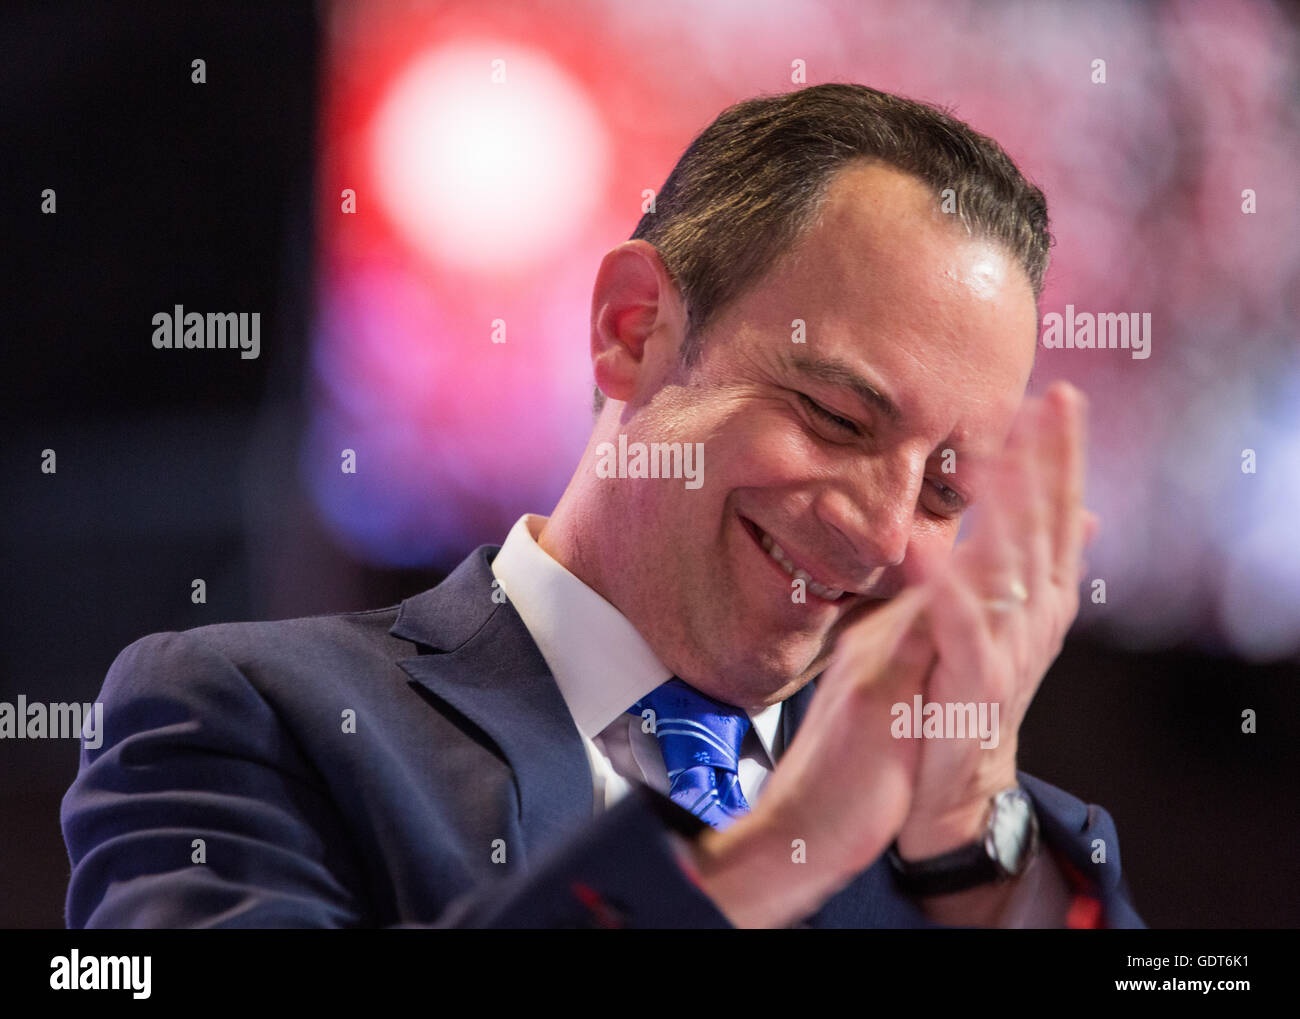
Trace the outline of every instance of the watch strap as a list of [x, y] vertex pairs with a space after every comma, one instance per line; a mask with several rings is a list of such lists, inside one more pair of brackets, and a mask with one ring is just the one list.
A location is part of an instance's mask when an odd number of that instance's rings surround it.
[[[1032, 801], [1019, 786], [1013, 786], [993, 797], [983, 834], [975, 841], [934, 857], [917, 861], [906, 861], [898, 854], [896, 842], [890, 846], [887, 855], [898, 886], [909, 895], [920, 896], [950, 894], [1012, 877], [1024, 872], [1039, 848], [1039, 827]], [[1018, 800], [1027, 807], [1024, 851], [1014, 865], [1000, 860], [994, 829], [1001, 809], [1011, 800]]]
[[981, 839], [943, 854], [920, 861], [904, 861], [898, 853], [895, 845], [891, 845], [887, 854], [899, 887], [911, 896], [927, 896], [955, 893], [995, 881], [1002, 877], [1002, 872]]

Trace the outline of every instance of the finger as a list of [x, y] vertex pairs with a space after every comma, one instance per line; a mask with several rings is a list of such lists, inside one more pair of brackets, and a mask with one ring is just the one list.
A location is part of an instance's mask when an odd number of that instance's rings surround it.
[[1054, 489], [1051, 500], [1051, 513], [1054, 524], [1053, 545], [1052, 582], [1061, 585], [1071, 584], [1077, 573], [1085, 535], [1085, 510], [1083, 506], [1085, 403], [1083, 395], [1074, 387], [1062, 383], [1052, 385], [1046, 400], [1057, 426], [1051, 432], [1056, 469], [1053, 475]]
[[[947, 676], [964, 678], [971, 686], [982, 687], [980, 680], [987, 678], [985, 664], [993, 660], [995, 639], [990, 627], [990, 612], [978, 589], [955, 574], [944, 585], [931, 604], [926, 614], [934, 646], [940, 660], [961, 665], [947, 670]], [[962, 690], [931, 690], [931, 696], [938, 700], [970, 697], [976, 691], [969, 688]], [[1017, 608], [1008, 618], [1020, 612]]]
[[1037, 421], [1041, 401], [1029, 398], [1022, 406], [1003, 449], [994, 461], [983, 466], [981, 480], [984, 494], [973, 513], [971, 538], [958, 550], [958, 566], [972, 587], [982, 597], [995, 600], [1027, 597], [1031, 590], [1030, 572], [1035, 540], [1040, 540], [1038, 559], [1046, 543], [1041, 541], [1039, 518], [1043, 508], [1034, 506], [1036, 481], [1033, 464], [1037, 457]]
[[[1026, 461], [1034, 455], [1036, 420], [1040, 401], [1035, 398], [1026, 398], [1018, 412], [1002, 449], [993, 457], [979, 462], [976, 466], [980, 496], [978, 505], [987, 517], [999, 511], [1015, 522], [1011, 528], [1017, 531], [1028, 508], [1023, 498], [1024, 488], [1022, 477], [1026, 469]], [[980, 525], [978, 517], [971, 536], [972, 543], [976, 540]]]
[[[1085, 508], [1082, 512], [1083, 522], [1083, 546], [1085, 550], [1091, 546], [1099, 532], [1100, 526], [1100, 517], [1094, 512]], [[1082, 585], [1088, 575], [1089, 567], [1089, 562], [1085, 556], [1081, 554], [1079, 559], [1077, 583]]]
[[962, 549], [958, 556], [957, 566], [967, 584], [982, 597], [993, 599], [1021, 599], [1029, 594], [1024, 579], [1026, 571], [1026, 552], [1015, 531], [1006, 508], [999, 500], [983, 508], [983, 513], [979, 521], [979, 540]]
[[1085, 548], [1090, 547], [1099, 532], [1100, 526], [1100, 518], [1098, 514], [1093, 511], [1085, 509], [1083, 512], [1083, 523], [1084, 531], [1083, 544]]
[[824, 684], [855, 683], [863, 676], [876, 676], [905, 644], [911, 649], [910, 639], [915, 632], [926, 630], [924, 612], [933, 594], [932, 588], [925, 585], [914, 585], [906, 588], [887, 603], [878, 607], [868, 615], [861, 616], [841, 632], [836, 643], [833, 664], [826, 670]]
[[918, 613], [897, 642], [878, 680], [881, 689], [892, 699], [899, 691], [919, 692], [936, 659], [936, 647], [927, 627], [924, 613]]
[[1013, 476], [1008, 482], [1005, 493], [1013, 508], [1009, 522], [1021, 550], [1021, 580], [1030, 595], [1042, 590], [1049, 579], [1051, 556], [1051, 506], [1050, 502], [1051, 440], [1051, 418], [1044, 400], [1027, 401], [1024, 436], [1011, 461]]

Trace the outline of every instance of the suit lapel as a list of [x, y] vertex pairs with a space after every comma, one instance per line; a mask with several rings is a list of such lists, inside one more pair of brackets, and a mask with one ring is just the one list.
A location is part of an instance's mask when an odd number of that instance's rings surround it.
[[485, 545], [470, 555], [441, 585], [403, 602], [391, 634], [420, 645], [423, 653], [397, 662], [411, 679], [474, 724], [492, 742], [513, 770], [525, 851], [536, 852], [591, 819], [594, 807], [590, 764], [578, 729], [540, 652], [511, 604], [494, 602], [490, 561], [499, 548]]
[[790, 746], [796, 731], [806, 714], [815, 690], [816, 678], [803, 686], [793, 695], [784, 701], [781, 715], [782, 753]]
[[[483, 545], [468, 557], [442, 584], [403, 602], [391, 634], [420, 645], [421, 654], [397, 661], [408, 677], [481, 730], [512, 768], [519, 805], [519, 822], [526, 852], [535, 853], [578, 828], [594, 815], [590, 765], [580, 735], [546, 663], [512, 605], [493, 602], [490, 562], [499, 547]], [[919, 908], [895, 889], [887, 862], [881, 857], [806, 921], [810, 927], [918, 927], [931, 925]], [[782, 746], [789, 747], [815, 693], [815, 679], [786, 700], [781, 719]]]

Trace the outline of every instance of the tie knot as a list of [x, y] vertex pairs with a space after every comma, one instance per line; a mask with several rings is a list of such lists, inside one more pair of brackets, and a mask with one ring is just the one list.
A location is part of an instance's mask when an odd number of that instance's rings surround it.
[[737, 772], [742, 744], [751, 724], [746, 714], [734, 705], [713, 699], [674, 677], [649, 693], [628, 710], [642, 716], [647, 708], [653, 712], [654, 732], [659, 742], [670, 779], [685, 769], [703, 765], [733, 773]]

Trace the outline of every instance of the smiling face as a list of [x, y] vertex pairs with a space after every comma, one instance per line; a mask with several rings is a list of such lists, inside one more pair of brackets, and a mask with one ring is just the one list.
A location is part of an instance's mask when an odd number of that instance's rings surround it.
[[[680, 481], [615, 479], [579, 486], [589, 501], [581, 516], [585, 543], [570, 567], [628, 616], [667, 667], [711, 695], [750, 708], [784, 699], [823, 669], [839, 630], [917, 578], [922, 561], [950, 550], [973, 490], [969, 464], [1001, 447], [1022, 397], [1034, 357], [1038, 315], [1028, 277], [1001, 247], [969, 235], [915, 177], [875, 164], [854, 164], [833, 178], [820, 219], [757, 285], [721, 309], [705, 331], [702, 356], [689, 370], [679, 363], [682, 316], [660, 309], [626, 392], [604, 409], [592, 441], [703, 442], [703, 486], [693, 491]], [[797, 578], [806, 583], [806, 602], [794, 600]], [[803, 342], [796, 342], [796, 319], [804, 322]], [[645, 302], [627, 301], [632, 317]]]

